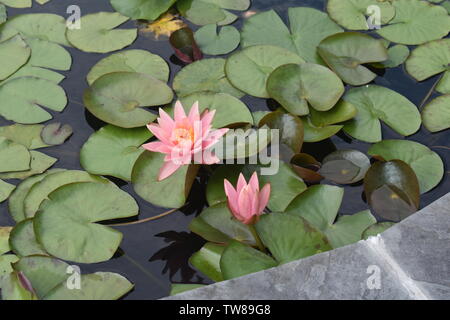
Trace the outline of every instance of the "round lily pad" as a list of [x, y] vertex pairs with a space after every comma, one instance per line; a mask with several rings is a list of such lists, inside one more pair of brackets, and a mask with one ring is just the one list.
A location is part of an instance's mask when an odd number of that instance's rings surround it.
[[318, 52], [330, 68], [345, 82], [351, 85], [358, 86], [371, 82], [377, 75], [362, 65], [368, 63], [380, 62], [388, 59], [387, 50], [381, 41], [365, 34], [353, 32], [345, 32], [337, 34], [331, 36], [322, 41], [318, 47]]
[[114, 72], [137, 72], [147, 74], [164, 82], [168, 81], [170, 72], [168, 64], [159, 56], [148, 51], [135, 49], [133, 50], [128, 50], [113, 54], [99, 61], [90, 71], [87, 76], [87, 81], [91, 86], [97, 79], [106, 74]]
[[2, 0], [1, 2], [7, 6], [9, 7], [18, 8], [28, 8], [32, 6], [32, 0]]
[[192, 255], [189, 259], [189, 263], [212, 280], [216, 282], [219, 282], [223, 280], [222, 274], [220, 268], [220, 259], [223, 252], [225, 248], [224, 246], [212, 243], [206, 243], [201, 249]]
[[108, 184], [86, 182], [84, 183], [73, 183], [60, 188], [50, 194], [47, 201], [41, 206], [41, 210], [37, 213], [34, 219], [34, 227], [37, 239], [48, 253], [61, 259], [83, 263], [93, 263], [105, 261], [112, 257], [120, 244], [123, 235], [117, 230], [95, 223], [101, 221], [129, 217], [137, 215], [139, 209], [134, 199], [114, 185]]
[[[9, 275], [13, 271], [12, 266], [12, 264], [18, 261], [20, 259], [18, 257], [12, 254], [3, 254], [5, 255], [0, 255], [0, 277]], [[5, 300], [4, 295], [3, 293], [2, 295], [2, 299]]]
[[287, 110], [293, 114], [298, 115], [307, 115], [309, 112], [309, 106], [319, 111], [326, 111], [331, 109], [338, 101], [344, 92], [344, 85], [338, 76], [327, 68], [320, 65], [304, 63], [299, 65], [295, 64], [287, 64], [279, 67], [272, 72], [267, 81], [267, 91], [271, 97], [277, 101]]
[[160, 15], [166, 12], [176, 1], [176, 0], [161, 1], [157, 0], [125, 0], [127, 1], [119, 0], [110, 0], [111, 4], [116, 11], [135, 20], [141, 19], [146, 20], [153, 20], [157, 19]]
[[390, 47], [388, 50], [388, 59], [385, 61], [377, 63], [372, 64], [374, 67], [379, 68], [394, 68], [399, 66], [404, 63], [409, 56], [410, 52], [408, 47], [404, 45], [397, 45]]
[[134, 42], [137, 36], [137, 29], [114, 29], [129, 20], [129, 18], [116, 12], [98, 12], [100, 13], [89, 14], [81, 17], [80, 22], [82, 26], [80, 29], [68, 29], [66, 35], [69, 42], [75, 47], [86, 52], [105, 53], [122, 49], [128, 46]]
[[18, 35], [10, 39], [0, 43], [0, 59], [2, 63], [0, 67], [0, 81], [5, 79], [18, 70], [22, 66], [27, 62], [30, 57], [31, 53], [31, 49], [23, 39]]
[[376, 32], [387, 40], [398, 43], [409, 45], [418, 45], [430, 41], [442, 38], [448, 34], [450, 29], [450, 17], [446, 9], [441, 6], [432, 5], [425, 1], [415, 0], [396, 0], [391, 3], [395, 8], [395, 17], [385, 26]]
[[231, 26], [224, 26], [217, 34], [217, 25], [213, 24], [209, 24], [199, 29], [195, 32], [195, 39], [202, 52], [209, 55], [219, 55], [226, 54], [232, 51], [237, 48], [240, 42], [241, 37], [239, 31], [235, 27]]
[[358, 110], [358, 114], [344, 126], [344, 131], [353, 137], [360, 140], [368, 142], [377, 142], [382, 140], [382, 134], [380, 120], [381, 120], [398, 133], [404, 136], [408, 136], [416, 132], [420, 128], [421, 122], [420, 114], [416, 106], [406, 98], [393, 90], [383, 87], [375, 85], [369, 85], [361, 88], [354, 88], [347, 92], [343, 99], [353, 104]]
[[229, 57], [226, 63], [225, 68], [226, 73], [232, 85], [245, 92], [256, 97], [269, 98], [270, 96], [266, 89], [267, 80], [270, 74], [277, 68], [282, 65], [290, 63], [297, 64], [304, 62], [298, 55], [286, 49], [268, 45], [259, 45], [245, 48]]
[[20, 257], [24, 257], [34, 255], [47, 255], [47, 254], [40, 244], [37, 242], [36, 237], [34, 231], [33, 223], [33, 219], [27, 219], [20, 222], [15, 226], [11, 232], [9, 242], [12, 251]]
[[9, 236], [12, 229], [12, 227], [0, 227], [0, 255], [10, 251], [9, 242], [8, 244], [9, 238]]
[[70, 54], [65, 48], [58, 44], [45, 40], [37, 38], [27, 38], [26, 43], [30, 46], [32, 54], [30, 60], [28, 61], [28, 65], [34, 67], [39, 67], [57, 70], [67, 71], [70, 70], [72, 63], [72, 59]]
[[45, 125], [32, 125], [12, 124], [14, 125], [4, 126], [0, 127], [0, 137], [4, 137], [15, 142], [20, 144], [24, 146], [30, 150], [42, 148], [49, 146], [43, 142], [41, 138], [41, 132]]
[[434, 132], [445, 130], [450, 128], [450, 95], [445, 95], [436, 98], [429, 103], [425, 106], [422, 112], [422, 117], [424, 125], [429, 131]]
[[418, 81], [422, 81], [440, 73], [444, 72], [444, 75], [437, 85], [436, 90], [445, 94], [450, 94], [450, 72], [448, 67], [450, 63], [450, 39], [443, 39], [430, 42], [420, 46], [413, 50], [405, 65], [408, 73]]
[[11, 172], [28, 170], [30, 167], [30, 162], [31, 158], [30, 153], [24, 146], [7, 139], [3, 137], [0, 137], [0, 172]]
[[135, 162], [144, 150], [140, 146], [149, 139], [152, 135], [146, 127], [130, 129], [125, 129], [117, 127], [111, 125], [107, 125], [89, 137], [88, 141], [83, 146], [80, 152], [80, 163], [84, 169], [93, 174], [113, 176], [127, 181], [131, 181], [131, 173]]
[[338, 150], [326, 156], [322, 162], [322, 166], [319, 171], [322, 176], [328, 179], [341, 184], [350, 184], [355, 183], [363, 179], [367, 171], [371, 165], [369, 158], [363, 153], [357, 150]]
[[56, 111], [62, 111], [67, 104], [67, 98], [63, 89], [56, 84], [47, 80], [31, 77], [25, 77], [11, 80], [0, 86], [0, 115], [9, 120], [24, 124], [30, 124], [43, 122], [52, 118], [51, 114], [44, 110], [40, 106]]
[[223, 25], [231, 23], [237, 19], [236, 15], [227, 10], [232, 10], [243, 11], [249, 8], [250, 4], [250, 0], [177, 0], [177, 7], [181, 14], [193, 23], [199, 25], [203, 25], [215, 23], [219, 25]]
[[388, 161], [396, 159], [401, 160], [408, 164], [414, 171], [419, 181], [420, 188], [420, 192], [423, 193], [427, 192], [434, 188], [441, 181], [444, 174], [444, 165], [442, 160], [439, 155], [424, 145], [413, 141], [403, 140], [384, 140], [374, 145], [369, 149], [368, 154], [374, 156], [382, 157], [384, 160]]
[[317, 142], [327, 139], [333, 136], [341, 130], [345, 126], [341, 125], [335, 125], [317, 126], [313, 124], [310, 117], [301, 117], [304, 129], [304, 142], [310, 143]]
[[197, 61], [183, 68], [175, 77], [173, 83], [173, 87], [178, 96], [179, 97], [183, 97], [193, 93], [200, 92], [227, 93], [238, 98], [242, 97], [243, 93], [231, 85], [225, 73], [225, 59], [215, 58], [213, 59], [205, 59]]
[[48, 124], [42, 129], [41, 134], [42, 141], [49, 145], [58, 145], [62, 144], [72, 135], [73, 131], [72, 127], [67, 124], [63, 125], [58, 122]]
[[15, 188], [16, 187], [12, 184], [10, 184], [2, 180], [0, 180], [0, 203], [6, 200], [11, 194]]
[[351, 119], [356, 115], [358, 111], [356, 107], [352, 104], [344, 100], [340, 100], [333, 108], [327, 111], [317, 111], [313, 109], [310, 110], [310, 114], [309, 118], [311, 122], [314, 126], [320, 127], [324, 127], [335, 124], [344, 122]]
[[53, 82], [53, 83], [58, 84], [65, 79], [65, 76], [61, 74], [54, 71], [39, 67], [34, 67], [28, 62], [16, 72], [3, 82], [4, 83], [11, 80], [18, 78], [27, 77], [32, 77], [39, 78]]
[[40, 152], [32, 150], [30, 152], [31, 160], [30, 165], [28, 170], [22, 171], [10, 172], [0, 173], [0, 179], [25, 179], [31, 176], [42, 173], [52, 166], [57, 160], [57, 159]]
[[141, 107], [145, 107], [163, 105], [171, 102], [173, 95], [172, 90], [163, 82], [146, 74], [129, 72], [113, 72], [105, 75], [96, 80], [90, 88], [85, 91], [83, 98], [85, 106], [93, 115], [106, 122], [120, 127], [127, 128], [141, 127], [155, 120], [157, 116]]

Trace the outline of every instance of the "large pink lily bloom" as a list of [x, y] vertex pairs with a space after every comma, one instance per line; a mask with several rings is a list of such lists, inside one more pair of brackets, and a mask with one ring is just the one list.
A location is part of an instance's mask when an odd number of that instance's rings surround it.
[[219, 158], [214, 155], [210, 150], [229, 129], [211, 130], [211, 124], [215, 114], [215, 110], [211, 111], [206, 110], [200, 115], [198, 102], [195, 102], [187, 116], [181, 102], [177, 101], [174, 110], [174, 120], [163, 110], [159, 109], [160, 116], [157, 120], [158, 124], [152, 123], [146, 126], [157, 137], [159, 141], [152, 142], [142, 145], [143, 148], [150, 151], [166, 154], [163, 165], [159, 172], [158, 181], [163, 180], [170, 176], [181, 167], [192, 163], [203, 164], [214, 164], [220, 162]]
[[241, 172], [239, 177], [236, 190], [228, 180], [224, 179], [224, 187], [228, 202], [228, 207], [235, 218], [243, 223], [248, 225], [256, 223], [266, 207], [270, 197], [271, 187], [269, 183], [264, 186], [261, 191], [259, 188], [259, 183], [257, 174], [255, 172], [250, 179], [248, 185], [244, 177]]

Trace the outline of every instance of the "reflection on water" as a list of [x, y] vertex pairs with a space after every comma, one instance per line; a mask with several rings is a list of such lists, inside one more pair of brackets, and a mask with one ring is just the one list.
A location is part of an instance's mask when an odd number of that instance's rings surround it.
[[[162, 219], [142, 224], [116, 227], [125, 235], [120, 249], [110, 261], [96, 264], [80, 266], [83, 273], [99, 271], [108, 271], [121, 273], [135, 284], [135, 289], [124, 299], [154, 299], [168, 295], [171, 282], [187, 282], [208, 283], [208, 280], [190, 267], [187, 261], [190, 255], [201, 247], [204, 242], [201, 238], [189, 232], [187, 227], [192, 218], [201, 211], [205, 204], [204, 189], [208, 173], [201, 171], [200, 176], [195, 183], [187, 204], [182, 210]], [[103, 122], [97, 119], [84, 109], [82, 102], [83, 91], [87, 88], [85, 77], [93, 65], [106, 55], [89, 54], [73, 49], [69, 49], [74, 61], [71, 71], [64, 73], [68, 77], [62, 83], [69, 97], [69, 104], [63, 113], [53, 113], [54, 119], [63, 123], [70, 123], [74, 129], [74, 134], [64, 145], [45, 149], [44, 152], [59, 159], [55, 167], [74, 169], [81, 169], [79, 162], [79, 149], [93, 132], [103, 126]], [[436, 79], [431, 79], [419, 84], [406, 74], [402, 67], [382, 71], [374, 83], [389, 87], [407, 97], [419, 106]], [[335, 149], [357, 149], [365, 152], [369, 148], [369, 144], [353, 140], [341, 132], [331, 139], [315, 144], [305, 144], [304, 151], [310, 153], [320, 160]], [[183, 65], [173, 54], [168, 41], [156, 41], [142, 34], [129, 49], [145, 49], [158, 54], [171, 64], [171, 81]], [[263, 11], [274, 8], [287, 23], [287, 7], [308, 6], [324, 9], [324, 0], [253, 0], [251, 11]], [[367, 208], [362, 195], [362, 185], [347, 186], [341, 212], [348, 213], [358, 212]], [[40, 12], [53, 13], [66, 16], [66, 6], [73, 4], [74, 0], [54, 0], [43, 6], [35, 5], [33, 9], [9, 9], [10, 16], [20, 13], [31, 12]], [[116, 179], [115, 183], [136, 198], [140, 207], [139, 219], [155, 216], [167, 210], [141, 200], [134, 192], [132, 186]], [[408, 138], [429, 146], [448, 145], [448, 133], [430, 134], [424, 129]], [[76, 0], [83, 14], [104, 11], [113, 11], [108, 0]], [[258, 99], [247, 96], [242, 99], [252, 110], [273, 110], [279, 106], [272, 100]], [[422, 196], [422, 207], [443, 195], [450, 189], [449, 179], [445, 179], [437, 188]], [[7, 204], [0, 204], [0, 225], [14, 225], [7, 212]], [[399, 135], [384, 126], [383, 131], [384, 139], [402, 139]], [[449, 162], [450, 151], [445, 149], [433, 149]], [[6, 120], [0, 119], [0, 125], [9, 124]], [[239, 28], [243, 19], [239, 19], [235, 24]], [[136, 22], [129, 22], [124, 26], [134, 26]]]

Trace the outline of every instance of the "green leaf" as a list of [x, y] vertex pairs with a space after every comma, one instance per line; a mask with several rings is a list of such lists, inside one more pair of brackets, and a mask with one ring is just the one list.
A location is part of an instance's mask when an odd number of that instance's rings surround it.
[[0, 2], [0, 25], [7, 21], [7, 14], [6, 7], [2, 4]]
[[20, 144], [24, 146], [30, 150], [42, 148], [49, 146], [43, 142], [41, 138], [41, 132], [45, 125], [28, 125], [14, 124], [12, 125], [0, 127], [0, 137], [4, 137], [10, 140]]
[[96, 64], [91, 69], [87, 76], [87, 82], [91, 85], [100, 77], [106, 74], [114, 72], [137, 72], [146, 74], [164, 82], [168, 81], [170, 72], [169, 67], [165, 60], [159, 56], [148, 51], [144, 50], [132, 49], [134, 50], [128, 50], [113, 54], [101, 60]]
[[240, 91], [231, 85], [225, 73], [225, 59], [214, 58], [212, 59], [205, 59], [197, 61], [183, 68], [175, 77], [173, 83], [173, 88], [179, 97], [184, 97], [191, 94], [200, 92], [227, 93], [240, 99], [244, 94]]
[[47, 255], [47, 254], [40, 244], [37, 242], [34, 230], [33, 223], [33, 219], [27, 219], [18, 223], [12, 230], [10, 236], [9, 243], [12, 251], [20, 257], [35, 255]]
[[371, 165], [369, 158], [363, 153], [357, 150], [337, 150], [324, 158], [322, 162], [322, 166], [318, 172], [325, 178], [340, 184], [353, 184], [363, 179], [367, 171]]
[[61, 259], [83, 263], [94, 263], [108, 260], [113, 256], [120, 244], [123, 235], [118, 231], [109, 227], [95, 223], [100, 221], [131, 217], [137, 215], [139, 210], [135, 200], [128, 194], [122, 191], [114, 185], [89, 182], [68, 184], [51, 193], [48, 198], [41, 206], [34, 219], [34, 228], [38, 242], [41, 243], [46, 252]]
[[9, 240], [9, 236], [12, 229], [12, 227], [0, 227], [0, 255], [1, 255], [10, 251]]
[[403, 140], [384, 140], [372, 146], [368, 151], [369, 155], [381, 157], [385, 160], [388, 161], [396, 159], [401, 160], [408, 164], [414, 171], [419, 181], [420, 191], [422, 194], [429, 191], [439, 184], [443, 177], [444, 173], [444, 166], [443, 162], [437, 153], [433, 151], [426, 146], [413, 141]]
[[12, 172], [28, 170], [30, 167], [31, 156], [29, 151], [24, 146], [7, 139], [3, 137], [0, 137], [0, 172]]
[[153, 20], [157, 19], [160, 15], [166, 12], [177, 0], [159, 1], [161, 0], [129, 0], [125, 1], [121, 0], [110, 0], [111, 5], [113, 6], [114, 10], [124, 15], [129, 17], [134, 20], [142, 19], [145, 20]]
[[304, 7], [288, 8], [290, 27], [290, 31], [286, 26], [274, 10], [259, 13], [246, 20], [242, 29], [242, 46], [245, 47], [256, 45], [271, 45], [281, 47], [296, 53], [306, 61], [318, 64], [325, 64], [316, 51], [316, 48], [323, 39], [329, 36], [343, 31], [340, 27], [329, 18], [327, 14], [316, 9]]
[[207, 285], [201, 284], [186, 284], [176, 283], [172, 283], [171, 286], [170, 294], [168, 295], [172, 296], [188, 291], [198, 288], [206, 286]]
[[252, 273], [260, 271], [274, 267], [278, 265], [276, 261], [258, 250], [252, 248], [236, 241], [232, 241], [226, 248], [223, 253], [221, 258], [220, 265], [224, 279], [227, 280], [243, 276]]
[[240, 42], [241, 37], [239, 32], [236, 28], [232, 26], [228, 26], [222, 27], [219, 33], [217, 33], [217, 25], [213, 24], [209, 24], [202, 27], [195, 32], [195, 39], [200, 48], [203, 53], [210, 55], [219, 55], [226, 54], [236, 49]]
[[0, 180], [0, 203], [4, 201], [8, 198], [15, 188], [15, 186], [6, 182], [5, 182], [2, 180]]
[[0, 288], [1, 286], [1, 280], [2, 276], [5, 276], [13, 272], [12, 264], [16, 262], [19, 258], [16, 256], [12, 254], [3, 254], [5, 255], [0, 255]]
[[318, 253], [327, 251], [332, 249], [324, 235], [320, 232], [312, 227], [302, 218], [282, 213], [269, 213], [261, 216], [260, 220], [255, 226], [259, 236], [264, 244], [270, 251], [276, 260], [281, 264], [304, 258]]
[[[157, 180], [160, 169], [163, 165], [164, 155], [160, 153], [156, 153], [145, 151], [137, 160], [133, 168], [131, 179], [135, 192], [143, 199], [157, 206], [171, 208], [179, 208], [185, 204], [193, 182], [196, 176], [198, 169], [198, 165], [186, 165], [177, 170], [173, 175], [161, 181]], [[166, 196], [170, 194], [170, 197]]]
[[45, 171], [58, 161], [57, 159], [49, 156], [43, 153], [35, 151], [30, 151], [31, 159], [30, 168], [29, 170], [13, 172], [0, 173], [0, 179], [24, 179], [34, 175], [43, 173]]
[[395, 131], [404, 136], [408, 136], [413, 134], [419, 130], [421, 123], [420, 113], [415, 105], [405, 97], [390, 89], [375, 85], [369, 85], [364, 87], [351, 89], [343, 98], [357, 107], [358, 113], [355, 118], [347, 123], [343, 130], [354, 138], [367, 142], [379, 142], [382, 138], [380, 119]]
[[72, 59], [70, 53], [64, 48], [60, 45], [49, 41], [37, 38], [27, 38], [26, 43], [30, 46], [31, 50], [31, 57], [27, 64], [30, 66], [58, 70], [66, 71], [70, 70], [72, 63]]
[[24, 124], [30, 124], [43, 122], [52, 118], [51, 114], [44, 110], [40, 106], [59, 112], [63, 111], [67, 104], [67, 98], [63, 88], [50, 81], [33, 77], [24, 77], [11, 80], [0, 86], [0, 115], [9, 120]]
[[243, 11], [248, 9], [250, 5], [250, 0], [177, 0], [177, 7], [181, 14], [183, 15], [193, 23], [199, 25], [203, 25], [215, 23], [222, 25], [228, 24], [234, 22], [238, 17], [225, 9]]
[[32, 5], [32, 0], [1, 0], [1, 3], [5, 4], [7, 6], [15, 8], [30, 8]]
[[189, 261], [194, 267], [212, 280], [218, 282], [223, 280], [222, 274], [220, 268], [220, 262], [221, 256], [225, 248], [224, 246], [219, 245], [212, 243], [206, 243], [199, 251], [195, 253], [190, 257]]
[[19, 78], [28, 77], [40, 78], [46, 80], [50, 81], [56, 84], [59, 84], [66, 77], [59, 73], [43, 68], [31, 66], [29, 62], [26, 64], [16, 72], [7, 79], [1, 83], [3, 84], [11, 80]]
[[396, 45], [388, 49], [388, 58], [385, 62], [374, 63], [373, 66], [377, 68], [394, 68], [399, 66], [404, 63], [409, 56], [410, 52], [408, 47], [404, 45]]
[[395, 223], [389, 222], [381, 222], [383, 223], [378, 223], [373, 225], [366, 229], [363, 233], [363, 239], [366, 240], [370, 237], [372, 236], [376, 236], [381, 233], [385, 231], [394, 225], [395, 225]]
[[66, 33], [67, 39], [73, 46], [85, 52], [106, 53], [122, 49], [128, 46], [134, 42], [137, 36], [137, 29], [114, 29], [130, 19], [116, 12], [97, 12], [99, 13], [89, 14], [81, 17], [80, 22], [82, 26], [80, 29], [68, 29]]
[[408, 73], [418, 81], [422, 81], [442, 72], [445, 72], [436, 87], [436, 90], [444, 94], [450, 94], [450, 71], [448, 66], [450, 65], [450, 39], [443, 39], [430, 42], [420, 46], [413, 50], [405, 65]]
[[342, 125], [317, 126], [313, 124], [310, 117], [301, 117], [304, 129], [304, 142], [310, 143], [317, 142], [327, 139], [333, 136], [339, 132], [344, 126]]
[[225, 66], [225, 72], [232, 85], [241, 90], [255, 97], [268, 98], [270, 97], [266, 89], [267, 80], [270, 74], [277, 68], [282, 65], [291, 63], [298, 64], [304, 62], [302, 58], [286, 49], [268, 45], [259, 45], [245, 48], [229, 57]]
[[287, 214], [293, 215], [304, 218], [308, 222], [314, 227], [325, 234], [333, 248], [341, 247], [361, 240], [363, 231], [372, 224], [376, 223], [376, 219], [372, 216], [369, 210], [364, 211], [348, 216], [341, 216], [335, 221], [338, 215], [338, 211], [341, 205], [345, 189], [334, 186], [326, 185], [316, 185], [309, 188], [295, 199], [289, 206], [286, 211]]
[[436, 98], [427, 104], [422, 111], [422, 117], [424, 125], [429, 131], [434, 132], [445, 130], [450, 128], [450, 95], [445, 95]]
[[410, 45], [418, 45], [433, 40], [439, 39], [447, 35], [450, 29], [450, 17], [446, 9], [440, 6], [434, 6], [425, 1], [413, 0], [395, 0], [392, 3], [395, 8], [396, 13], [394, 18], [390, 21], [389, 25], [383, 27], [376, 32], [386, 39], [393, 42]]
[[381, 41], [365, 34], [353, 32], [345, 32], [337, 34], [331, 36], [322, 41], [318, 47], [318, 52], [330, 68], [345, 82], [351, 85], [358, 86], [371, 82], [377, 75], [362, 65], [368, 63], [380, 62], [388, 59], [387, 50]]
[[352, 104], [344, 100], [340, 100], [333, 108], [327, 111], [317, 111], [313, 109], [310, 110], [310, 120], [313, 125], [319, 127], [324, 127], [335, 124], [344, 122], [351, 119], [356, 116], [358, 112], [357, 108]]
[[173, 91], [163, 82], [146, 74], [127, 72], [113, 72], [105, 75], [96, 80], [90, 88], [85, 91], [83, 98], [84, 103], [87, 109], [96, 117], [108, 123], [125, 128], [130, 128], [141, 127], [155, 120], [156, 116], [142, 107], [156, 106], [166, 104], [173, 100]]
[[327, 111], [334, 107], [345, 91], [343, 83], [338, 76], [327, 68], [319, 65], [307, 63], [299, 64], [288, 64], [279, 67], [271, 73], [267, 81], [267, 91], [271, 97], [277, 101], [288, 111], [296, 115], [305, 115], [309, 114], [309, 106], [318, 111]]
[[7, 78], [16, 71], [27, 62], [31, 54], [31, 49], [23, 39], [18, 35], [8, 40], [0, 43], [0, 60], [3, 62], [0, 68], [0, 80], [3, 80]]
[[59, 122], [55, 122], [46, 125], [41, 132], [41, 137], [44, 142], [49, 145], [53, 146], [62, 144], [73, 134], [73, 130], [71, 126], [67, 124], [63, 125]]
[[22, 273], [15, 272], [11, 272], [3, 277], [1, 282], [2, 288], [1, 292], [2, 300], [38, 300], [31, 288], [28, 287], [28, 281]]

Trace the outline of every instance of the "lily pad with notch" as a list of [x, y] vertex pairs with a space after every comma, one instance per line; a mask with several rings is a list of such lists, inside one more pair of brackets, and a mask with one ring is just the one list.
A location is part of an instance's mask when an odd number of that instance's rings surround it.
[[176, 1], [176, 0], [161, 1], [157, 0], [129, 0], [125, 1], [121, 0], [109, 0], [114, 10], [134, 20], [153, 20], [157, 19], [160, 15], [166, 12]]
[[22, 171], [10, 172], [0, 173], [0, 179], [25, 179], [31, 176], [42, 173], [52, 166], [52, 165], [58, 161], [58, 159], [52, 157], [40, 152], [32, 150], [30, 152], [31, 160], [30, 165], [28, 170]]
[[0, 127], [0, 137], [3, 137], [20, 144], [26, 147], [27, 149], [32, 150], [47, 147], [49, 145], [42, 141], [41, 134], [44, 125], [37, 124], [31, 125], [14, 124], [12, 125], [4, 126]]
[[0, 137], [0, 173], [9, 172], [24, 171], [30, 169], [30, 165], [31, 157], [30, 153], [26, 147], [3, 137]]
[[189, 259], [189, 263], [204, 274], [209, 278], [215, 282], [219, 282], [223, 280], [222, 274], [220, 268], [220, 262], [221, 256], [225, 248], [224, 246], [211, 243], [206, 243], [201, 249], [192, 255]]
[[448, 129], [450, 128], [450, 95], [445, 95], [436, 98], [427, 104], [422, 111], [422, 117], [424, 126], [431, 132], [437, 132]]
[[34, 230], [33, 219], [25, 219], [18, 223], [12, 230], [10, 236], [9, 242], [11, 249], [17, 256], [22, 257], [30, 256], [35, 255], [47, 255], [47, 254], [40, 244], [37, 242]]
[[196, 41], [203, 53], [210, 55], [221, 55], [226, 54], [236, 49], [239, 45], [241, 38], [239, 31], [233, 26], [223, 26], [219, 32], [217, 32], [217, 24], [210, 24], [204, 26], [196, 31], [194, 36]]
[[0, 43], [0, 59], [2, 62], [0, 69], [0, 81], [5, 79], [14, 73], [21, 67], [29, 60], [31, 54], [31, 50], [27, 43], [18, 35]]

